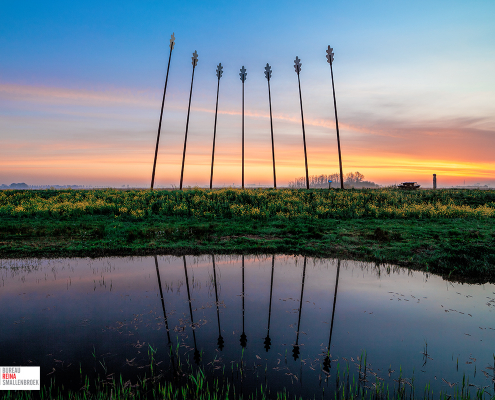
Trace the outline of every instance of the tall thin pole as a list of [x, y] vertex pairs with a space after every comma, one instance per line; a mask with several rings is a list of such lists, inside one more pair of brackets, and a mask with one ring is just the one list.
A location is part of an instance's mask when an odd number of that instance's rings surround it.
[[242, 189], [244, 189], [244, 159], [245, 155], [244, 150], [244, 80], [242, 83]]
[[167, 69], [166, 77], [163, 95], [159, 122], [157, 138], [153, 167], [151, 183], [151, 189], [153, 189], [154, 185], [155, 170], [156, 168], [157, 155], [159, 146], [159, 141], [161, 129], [163, 112], [165, 99], [168, 80], [169, 70], [171, 58], [172, 51], [174, 47], [175, 43], [175, 37], [173, 32], [170, 41], [170, 50]]
[[343, 174], [341, 154], [341, 150], [340, 141], [338, 121], [336, 101], [336, 97], [335, 93], [333, 73], [333, 69], [332, 64], [333, 66], [334, 55], [333, 50], [329, 44], [327, 51], [327, 61], [330, 65], [331, 77], [332, 81], [332, 85], [334, 104], [335, 119], [336, 123], [336, 128], [338, 147], [340, 173], [341, 189], [344, 189]]
[[192, 61], [193, 68], [192, 73], [189, 101], [188, 108], [186, 124], [185, 137], [183, 151], [182, 166], [181, 171], [180, 186], [180, 190], [182, 190], [183, 179], [184, 165], [185, 160], [186, 148], [188, 129], [191, 102], [193, 86], [194, 73], [198, 60], [198, 55], [196, 50], [193, 54]]
[[275, 163], [274, 142], [273, 130], [272, 113], [271, 100], [270, 81], [272, 73], [271, 68], [267, 62], [265, 69], [265, 76], [267, 80], [268, 84], [269, 103], [270, 119], [271, 135], [272, 151], [273, 169], [274, 187], [276, 190], [276, 176]]
[[295, 63], [294, 67], [298, 77], [299, 94], [300, 98], [301, 117], [302, 121], [303, 144], [304, 144], [305, 167], [306, 173], [306, 186], [308, 190], [309, 188], [309, 179], [308, 172], [307, 153], [306, 146], [305, 131], [304, 122], [303, 111], [303, 107], [301, 90], [300, 79], [300, 72], [302, 64], [301, 65], [300, 60], [296, 55]]
[[218, 109], [219, 89], [220, 79], [222, 75], [223, 71], [222, 72], [223, 68], [221, 64], [220, 62], [217, 68], [216, 73], [218, 80], [217, 88], [216, 105], [215, 113], [214, 132], [213, 140], [212, 155], [211, 169], [210, 184], [210, 189], [212, 189], [213, 172], [214, 162], [215, 143], [216, 135], [217, 117]]
[[247, 75], [247, 74], [246, 70], [244, 66], [240, 69], [240, 78], [242, 82], [242, 189], [244, 189], [244, 137], [244, 83], [246, 79]]

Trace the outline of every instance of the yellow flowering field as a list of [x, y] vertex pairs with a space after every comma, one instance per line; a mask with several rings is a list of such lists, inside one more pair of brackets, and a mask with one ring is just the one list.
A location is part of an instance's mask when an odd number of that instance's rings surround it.
[[114, 189], [94, 190], [45, 190], [41, 191], [17, 190], [0, 191], [0, 216], [21, 217], [34, 217], [63, 219], [80, 217], [86, 215], [105, 215], [117, 218], [143, 219], [155, 216], [174, 217], [220, 218], [281, 219], [376, 218], [380, 219], [397, 218], [495, 218], [495, 191], [469, 190], [440, 190], [402, 191], [394, 189], [354, 190], [330, 190], [316, 189], [307, 191], [294, 189], [231, 189], [210, 190], [195, 188], [182, 191], [176, 190], [118, 190]]

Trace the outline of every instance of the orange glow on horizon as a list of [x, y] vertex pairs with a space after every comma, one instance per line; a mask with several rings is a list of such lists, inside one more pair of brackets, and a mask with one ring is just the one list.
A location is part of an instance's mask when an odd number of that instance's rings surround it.
[[[96, 155], [91, 157], [81, 154], [77, 157], [37, 159], [29, 161], [12, 159], [2, 161], [3, 172], [24, 170], [26, 174], [46, 182], [49, 175], [56, 181], [62, 180], [66, 183], [80, 184], [79, 182], [99, 184], [118, 181], [139, 186], [146, 187], [151, 173], [152, 161], [151, 154], [140, 153], [136, 158], [133, 154], [132, 161], [115, 154], [106, 156]], [[405, 158], [399, 155], [394, 157], [364, 156], [358, 154], [346, 153], [343, 165], [344, 174], [358, 171], [364, 175], [365, 179], [384, 185], [402, 181], [416, 181], [424, 185], [431, 184], [432, 174], [437, 173], [439, 184], [458, 185], [465, 179], [473, 182], [492, 178], [495, 174], [495, 163], [473, 163], [448, 160], [436, 160]], [[205, 186], [209, 181], [211, 154], [204, 154], [200, 156], [187, 157], [184, 175], [184, 184]], [[304, 176], [304, 160], [300, 151], [293, 151], [294, 158], [280, 157], [276, 165], [278, 186], [286, 186], [289, 181]], [[217, 156], [214, 173], [214, 186], [240, 185], [241, 165], [239, 158], [224, 160]], [[156, 174], [157, 185], [179, 185], [181, 154], [176, 154], [159, 158]], [[246, 183], [251, 184], [273, 185], [272, 161], [267, 157], [263, 162], [246, 157]], [[328, 160], [324, 158], [308, 157], [309, 175], [316, 175], [338, 173], [338, 165], [335, 161], [332, 166], [328, 166]]]
[[[157, 102], [150, 92], [135, 92], [124, 90], [93, 91], [6, 84], [0, 84], [0, 99], [45, 107], [55, 104], [57, 117], [0, 116], [0, 120], [9, 130], [10, 137], [2, 143], [0, 183], [25, 182], [29, 184], [88, 184], [118, 186], [125, 184], [147, 188], [150, 181], [156, 135], [156, 122], [138, 113], [151, 110], [156, 114]], [[439, 185], [460, 185], [464, 179], [472, 183], [483, 180], [495, 182], [495, 161], [492, 155], [492, 131], [486, 130], [437, 125], [417, 127], [373, 124], [357, 120], [340, 122], [344, 174], [359, 171], [368, 180], [384, 185], [405, 181], [416, 181], [425, 186], [431, 185], [433, 172], [437, 174]], [[288, 182], [305, 174], [300, 114], [274, 113], [275, 149], [278, 186], [285, 186]], [[245, 115], [253, 128], [246, 140], [246, 183], [271, 185], [273, 181], [268, 113], [247, 109]], [[310, 116], [305, 118], [307, 129], [309, 175], [331, 174], [339, 172], [334, 119]], [[193, 113], [200, 114], [196, 123], [204, 131], [191, 133], [188, 143], [184, 181], [185, 185], [206, 185], [209, 181], [211, 154], [212, 127], [204, 128], [205, 122], [214, 112], [214, 108], [192, 106]], [[241, 163], [240, 134], [231, 135], [232, 129], [228, 124], [238, 120], [241, 114], [239, 110], [223, 109], [218, 113], [225, 116], [216, 151], [214, 185], [240, 185]], [[180, 129], [169, 124], [161, 139], [155, 183], [163, 186], [178, 185], [182, 153], [183, 129], [182, 113], [185, 107], [168, 104], [167, 108], [175, 111]], [[25, 131], [59, 132], [51, 139], [37, 134], [27, 139], [19, 138], [15, 130], [20, 124]], [[107, 106], [124, 108], [119, 112], [108, 113]], [[86, 107], [99, 107], [98, 119], [94, 110]], [[476, 146], [468, 147], [474, 139], [478, 141]]]

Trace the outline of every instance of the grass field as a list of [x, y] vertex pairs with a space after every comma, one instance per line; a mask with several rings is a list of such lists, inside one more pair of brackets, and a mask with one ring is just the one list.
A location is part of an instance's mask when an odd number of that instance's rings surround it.
[[495, 283], [495, 191], [459, 190], [440, 190], [402, 191], [390, 189], [370, 190], [257, 190], [224, 189], [218, 190], [191, 189], [182, 191], [109, 190], [88, 190], [0, 191], [0, 257], [51, 257], [163, 254], [238, 253], [280, 253], [357, 259], [381, 263], [392, 263], [441, 274], [456, 279]]

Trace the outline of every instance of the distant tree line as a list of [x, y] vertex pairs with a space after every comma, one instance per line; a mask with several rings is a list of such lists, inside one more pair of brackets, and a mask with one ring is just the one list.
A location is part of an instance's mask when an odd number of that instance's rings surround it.
[[9, 185], [2, 184], [0, 185], [0, 189], [27, 189], [30, 187], [25, 183], [13, 183]]
[[[309, 181], [310, 187], [317, 188], [328, 188], [329, 184], [328, 181], [331, 180], [332, 182], [332, 187], [340, 187], [340, 173], [334, 173], [329, 175], [321, 174], [323, 175], [313, 175], [309, 177]], [[354, 187], [358, 188], [367, 187], [373, 188], [374, 187], [380, 187], [376, 183], [369, 181], [364, 180], [365, 176], [357, 171], [349, 173], [344, 176], [344, 187]], [[289, 182], [288, 186], [291, 188], [306, 188], [306, 181], [305, 177], [301, 177]]]
[[91, 186], [75, 185], [29, 185], [25, 183], [13, 183], [9, 185], [1, 184], [0, 185], [0, 190], [19, 189], [66, 189], [70, 188], [75, 189], [85, 189], [92, 188]]

